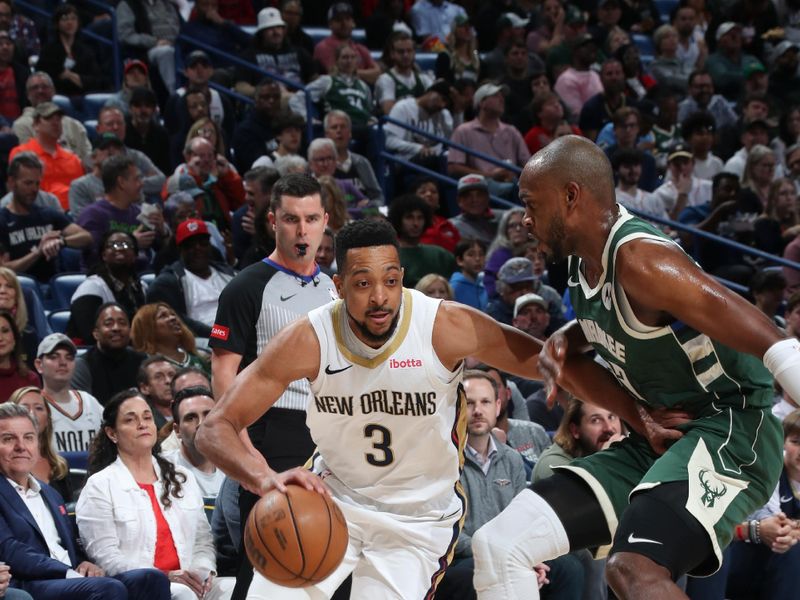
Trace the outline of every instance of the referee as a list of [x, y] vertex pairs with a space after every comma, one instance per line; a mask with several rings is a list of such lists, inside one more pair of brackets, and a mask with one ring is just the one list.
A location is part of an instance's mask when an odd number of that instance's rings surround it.
[[[287, 325], [316, 308], [337, 298], [334, 284], [315, 262], [315, 255], [321, 243], [328, 218], [322, 199], [320, 184], [306, 174], [290, 174], [278, 180], [272, 190], [268, 219], [275, 236], [276, 248], [268, 257], [244, 269], [229, 283], [220, 296], [216, 320], [211, 332], [213, 393], [219, 399], [230, 386], [237, 373], [253, 362], [269, 340]], [[303, 465], [313, 453], [314, 445], [305, 423], [306, 415], [305, 409], [311, 391], [307, 380], [298, 380], [291, 384], [273, 407], [247, 429], [254, 451], [260, 452], [277, 472]], [[252, 568], [242, 551], [242, 562], [233, 596], [233, 600], [245, 598], [252, 578]], [[243, 530], [248, 515], [258, 497], [240, 488], [239, 505]]]

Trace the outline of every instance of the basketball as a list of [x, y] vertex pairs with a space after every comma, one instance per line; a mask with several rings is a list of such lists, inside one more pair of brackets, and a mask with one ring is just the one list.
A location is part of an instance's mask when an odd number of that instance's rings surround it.
[[289, 484], [285, 494], [276, 490], [270, 491], [257, 502], [250, 513], [245, 529], [244, 542], [247, 554], [255, 570], [274, 583], [286, 587], [307, 587], [320, 582], [333, 572], [343, 559], [348, 543], [348, 531], [345, 519], [339, 508], [329, 496], [308, 490], [303, 487]]

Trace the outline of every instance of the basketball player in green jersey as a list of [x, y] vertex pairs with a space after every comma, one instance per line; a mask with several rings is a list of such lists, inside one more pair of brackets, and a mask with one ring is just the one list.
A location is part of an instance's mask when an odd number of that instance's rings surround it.
[[[532, 157], [520, 178], [520, 196], [526, 207], [526, 223], [541, 248], [553, 261], [570, 255], [568, 288], [577, 319], [548, 340], [541, 353], [538, 367], [554, 395], [557, 386], [624, 416], [639, 413], [644, 420], [630, 419], [634, 434], [604, 451], [575, 461], [518, 495], [508, 508], [474, 535], [475, 585], [480, 600], [515, 600], [537, 596], [535, 564], [578, 548], [596, 549], [598, 557], [610, 552], [606, 578], [619, 598], [652, 600], [686, 598], [673, 581], [685, 573], [707, 575], [716, 572], [735, 525], [769, 498], [781, 470], [781, 430], [771, 413], [773, 376], [794, 397], [800, 397], [800, 349], [796, 340], [789, 340], [765, 315], [707, 275], [671, 240], [615, 203], [612, 169], [602, 150], [586, 138], [562, 136]], [[571, 374], [592, 347], [607, 366], [601, 377], [613, 378], [630, 394], [627, 399], [597, 397], [598, 374], [577, 379]], [[685, 411], [671, 435], [652, 438], [646, 426], [647, 414], [661, 410]]]

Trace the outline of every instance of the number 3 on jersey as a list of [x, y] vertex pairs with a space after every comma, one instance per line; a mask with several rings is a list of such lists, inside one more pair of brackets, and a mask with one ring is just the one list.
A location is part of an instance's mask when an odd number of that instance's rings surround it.
[[364, 432], [365, 437], [373, 440], [373, 448], [382, 454], [368, 453], [365, 454], [366, 461], [371, 465], [381, 467], [387, 466], [393, 462], [394, 458], [393, 453], [390, 447], [391, 443], [391, 432], [386, 428], [380, 425], [374, 424], [365, 425]]

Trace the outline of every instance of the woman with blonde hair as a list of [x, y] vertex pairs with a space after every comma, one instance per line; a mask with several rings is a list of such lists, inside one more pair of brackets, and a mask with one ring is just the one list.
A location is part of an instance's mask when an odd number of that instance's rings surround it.
[[196, 137], [201, 137], [209, 141], [214, 147], [217, 154], [223, 156], [227, 156], [225, 143], [219, 126], [210, 117], [202, 117], [192, 124], [187, 134], [185, 142], [187, 144]]
[[[47, 323], [41, 303], [35, 295], [29, 292], [30, 300], [26, 299], [25, 293], [15, 272], [7, 267], [0, 266], [0, 310], [8, 311], [14, 317], [15, 323], [21, 335], [23, 352], [29, 365], [33, 366], [38, 341], [51, 333], [50, 327]], [[30, 314], [28, 306], [29, 300], [34, 314]], [[36, 318], [30, 320], [31, 315]]]
[[741, 179], [742, 191], [742, 203], [748, 206], [752, 203], [755, 207], [756, 201], [760, 209], [759, 212], [763, 211], [766, 207], [770, 186], [773, 181], [777, 164], [777, 158], [774, 151], [770, 148], [760, 144], [756, 144], [748, 152], [743, 174]]
[[447, 279], [439, 274], [432, 273], [424, 276], [420, 279], [415, 288], [417, 290], [432, 298], [452, 301], [454, 297], [453, 291]]
[[201, 369], [210, 376], [210, 368], [208, 358], [206, 353], [198, 351], [193, 334], [172, 308], [168, 304], [160, 302], [145, 305], [138, 310], [132, 322], [131, 329], [131, 341], [134, 349], [152, 356], [158, 354], [163, 356], [177, 368], [194, 367]]
[[452, 83], [458, 80], [464, 79], [477, 82], [479, 78], [481, 64], [479, 55], [476, 35], [468, 18], [459, 14], [454, 20], [449, 34], [446, 40], [446, 51], [438, 53], [434, 69], [436, 77], [444, 79]]
[[53, 443], [53, 428], [50, 408], [40, 389], [34, 386], [20, 387], [12, 393], [7, 401], [25, 407], [37, 421], [38, 425], [39, 451], [40, 455], [39, 460], [33, 467], [32, 472], [37, 479], [48, 484], [59, 492], [66, 502], [73, 502], [73, 490], [68, 478], [69, 468], [65, 459], [56, 452]]
[[756, 247], [772, 254], [782, 254], [785, 247], [800, 234], [800, 210], [798, 210], [798, 197], [797, 190], [793, 181], [787, 178], [780, 178], [770, 184], [764, 213], [754, 223], [754, 240]]

